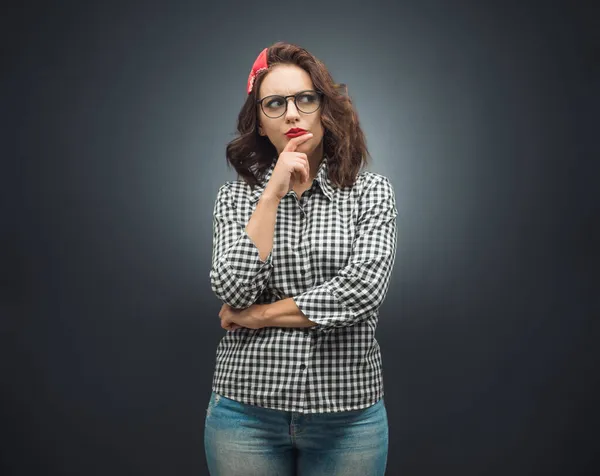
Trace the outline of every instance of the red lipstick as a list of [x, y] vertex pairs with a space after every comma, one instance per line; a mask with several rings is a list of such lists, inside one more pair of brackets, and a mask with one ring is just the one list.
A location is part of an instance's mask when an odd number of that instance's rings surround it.
[[285, 134], [286, 136], [290, 138], [297, 137], [306, 133], [307, 133], [307, 131], [303, 129], [299, 128], [290, 128]]

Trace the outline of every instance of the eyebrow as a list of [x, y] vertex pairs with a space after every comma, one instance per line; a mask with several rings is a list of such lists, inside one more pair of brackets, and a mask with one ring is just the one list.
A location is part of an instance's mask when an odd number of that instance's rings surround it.
[[[312, 91], [315, 89], [311, 88], [304, 88], [306, 89], [301, 89], [296, 91], [295, 93], [290, 93], [294, 95], [299, 93], [300, 92], [308, 91]], [[286, 96], [286, 94], [280, 93], [273, 93], [269, 94], [265, 94], [264, 98], [265, 97], [272, 96]]]

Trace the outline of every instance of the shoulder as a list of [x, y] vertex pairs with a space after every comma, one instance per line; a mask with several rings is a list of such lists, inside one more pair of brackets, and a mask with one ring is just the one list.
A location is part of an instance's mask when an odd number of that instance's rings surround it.
[[242, 180], [232, 180], [224, 183], [219, 187], [217, 194], [217, 201], [223, 201], [235, 204], [243, 201], [247, 201], [249, 196], [250, 196], [251, 190], [250, 186]]
[[352, 186], [353, 192], [357, 198], [371, 196], [374, 194], [382, 196], [390, 195], [394, 196], [394, 190], [391, 181], [384, 175], [374, 172], [365, 170], [359, 173], [354, 185]]
[[374, 216], [373, 215], [394, 217], [398, 214], [394, 189], [390, 180], [384, 175], [369, 171], [365, 171], [360, 173], [355, 183], [353, 192], [357, 211], [359, 217]]

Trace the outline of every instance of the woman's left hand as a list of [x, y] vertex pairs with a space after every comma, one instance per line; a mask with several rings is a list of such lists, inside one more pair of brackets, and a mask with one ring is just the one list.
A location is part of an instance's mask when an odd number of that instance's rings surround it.
[[221, 308], [219, 315], [221, 319], [221, 327], [228, 330], [234, 330], [240, 327], [244, 327], [252, 329], [258, 329], [266, 327], [262, 312], [262, 308], [266, 305], [262, 304], [254, 304], [245, 309], [235, 309], [225, 303]]

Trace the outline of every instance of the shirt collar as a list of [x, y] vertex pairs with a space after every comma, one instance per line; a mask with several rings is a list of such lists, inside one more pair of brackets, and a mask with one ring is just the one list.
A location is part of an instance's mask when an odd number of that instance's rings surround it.
[[[320, 163], [318, 171], [315, 180], [321, 188], [324, 194], [329, 200], [333, 200], [334, 189], [328, 177], [328, 159], [327, 155], [324, 155]], [[275, 157], [267, 170], [263, 179], [255, 187], [251, 194], [251, 203], [258, 201], [268, 182], [272, 174], [276, 164], [276, 159]]]

